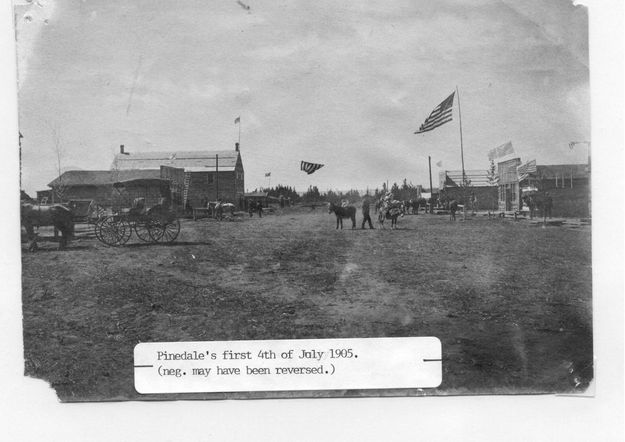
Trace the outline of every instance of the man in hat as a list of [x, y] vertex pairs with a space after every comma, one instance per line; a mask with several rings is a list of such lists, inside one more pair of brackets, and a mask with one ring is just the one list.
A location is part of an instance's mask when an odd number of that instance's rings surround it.
[[365, 229], [365, 222], [368, 222], [369, 226], [370, 229], [374, 229], [371, 218], [370, 217], [370, 200], [367, 194], [363, 199], [362, 204], [362, 209], [363, 219], [361, 227], [361, 229]]

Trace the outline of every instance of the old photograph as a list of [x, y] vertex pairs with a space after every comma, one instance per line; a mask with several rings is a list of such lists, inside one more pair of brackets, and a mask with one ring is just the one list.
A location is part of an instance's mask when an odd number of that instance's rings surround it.
[[[357, 2], [188, 1], [14, 0], [17, 53], [20, 177], [24, 375], [47, 381], [63, 402], [129, 400], [516, 394], [592, 394], [593, 365], [591, 139], [588, 9], [569, 0], [469, 0]], [[440, 339], [442, 382], [436, 388], [374, 388], [141, 394], [135, 387], [134, 347], [145, 343], [431, 337]]]

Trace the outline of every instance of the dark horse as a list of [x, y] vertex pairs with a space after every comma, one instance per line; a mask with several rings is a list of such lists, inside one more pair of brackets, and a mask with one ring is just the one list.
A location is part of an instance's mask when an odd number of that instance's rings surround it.
[[350, 206], [344, 207], [338, 206], [331, 202], [328, 207], [329, 207], [329, 213], [335, 213], [337, 221], [337, 225], [336, 229], [338, 229], [340, 224], [341, 229], [343, 228], [343, 224], [342, 219], [345, 218], [350, 218], [352, 221], [352, 229], [356, 228], [356, 209], [354, 206]]
[[450, 221], [455, 221], [456, 219], [456, 213], [458, 210], [459, 206], [457, 201], [452, 199], [453, 200], [448, 201], [448, 205], [450, 217]]
[[529, 208], [530, 214], [530, 219], [533, 219], [538, 213], [542, 214], [543, 220], [544, 222], [547, 217], [551, 218], [552, 206], [552, 199], [548, 192], [542, 193], [544, 194], [536, 193], [522, 196], [522, 200], [523, 204]]
[[59, 250], [64, 249], [74, 232], [74, 227], [73, 216], [71, 210], [64, 206], [59, 204], [44, 206], [29, 202], [21, 201], [21, 224], [25, 229], [30, 243], [28, 248], [31, 252], [37, 250], [36, 235], [34, 231], [35, 226], [51, 226], [60, 231], [62, 236], [59, 242]]

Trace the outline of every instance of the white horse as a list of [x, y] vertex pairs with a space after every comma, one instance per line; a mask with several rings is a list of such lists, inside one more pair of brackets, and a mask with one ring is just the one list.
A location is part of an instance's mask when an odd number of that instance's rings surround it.
[[384, 227], [384, 219], [391, 219], [391, 229], [395, 229], [397, 226], [397, 219], [404, 216], [405, 210], [404, 204], [401, 201], [395, 200], [392, 201], [384, 202], [378, 213], [378, 221], [382, 230]]
[[236, 209], [235, 205], [231, 203], [227, 203], [217, 202], [214, 207], [215, 212], [215, 218], [218, 220], [222, 220], [225, 216], [229, 221], [233, 219], [235, 215], [235, 209]]

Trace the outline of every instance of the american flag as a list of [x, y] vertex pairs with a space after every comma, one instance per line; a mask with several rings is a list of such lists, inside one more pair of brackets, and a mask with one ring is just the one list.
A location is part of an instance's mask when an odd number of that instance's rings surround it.
[[517, 167], [517, 173], [519, 181], [521, 181], [528, 177], [529, 174], [536, 174], [537, 172], [536, 160], [532, 160], [522, 165]]
[[238, 117], [234, 120], [234, 123], [235, 125], [240, 123], [240, 116]]
[[511, 141], [503, 144], [491, 150], [488, 155], [489, 160], [493, 160], [514, 153], [514, 149], [512, 145]]
[[269, 173], [265, 173], [265, 177], [270, 177], [271, 176], [271, 172], [267, 172]]
[[455, 92], [454, 92], [437, 106], [431, 113], [415, 134], [423, 133], [434, 129], [452, 120], [452, 109]]
[[310, 175], [319, 169], [324, 166], [323, 164], [311, 163], [305, 161], [301, 161], [301, 170], [306, 172], [306, 173]]

